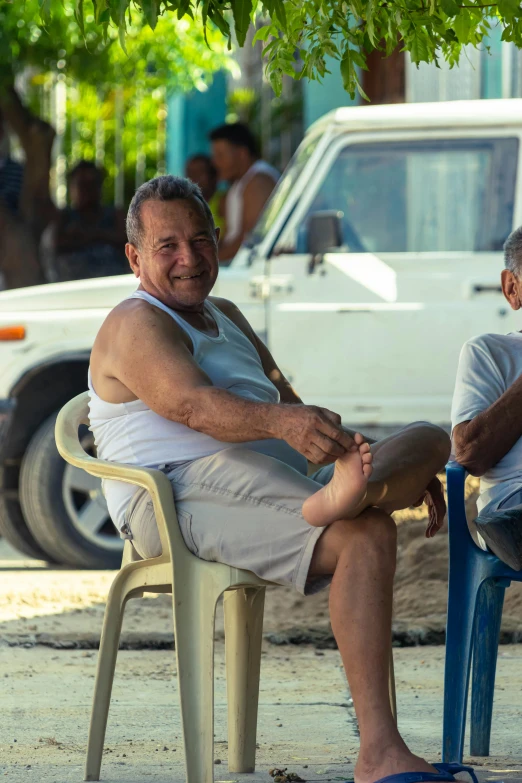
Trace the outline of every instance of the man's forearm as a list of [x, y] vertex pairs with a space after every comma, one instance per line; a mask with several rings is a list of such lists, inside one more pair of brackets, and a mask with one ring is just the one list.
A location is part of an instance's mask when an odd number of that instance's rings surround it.
[[497, 401], [466, 424], [464, 428], [460, 425], [455, 434], [455, 455], [458, 461], [466, 467], [474, 475], [481, 475], [499, 462], [511, 449], [522, 436], [522, 375]]
[[204, 433], [224, 442], [237, 443], [274, 438], [281, 438], [281, 423], [285, 406], [281, 404], [255, 402], [238, 396], [226, 390], [215, 387], [203, 387], [194, 391], [189, 400], [181, 406], [179, 411], [174, 411], [170, 418], [180, 421], [192, 429]]

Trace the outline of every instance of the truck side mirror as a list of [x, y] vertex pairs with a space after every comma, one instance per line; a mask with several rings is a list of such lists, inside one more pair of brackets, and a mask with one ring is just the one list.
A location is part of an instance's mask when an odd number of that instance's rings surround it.
[[332, 210], [315, 212], [311, 214], [308, 219], [306, 229], [306, 237], [307, 251], [312, 257], [310, 262], [309, 273], [312, 273], [317, 265], [322, 263], [324, 254], [330, 250], [341, 247], [343, 243], [343, 231], [342, 226], [343, 212]]

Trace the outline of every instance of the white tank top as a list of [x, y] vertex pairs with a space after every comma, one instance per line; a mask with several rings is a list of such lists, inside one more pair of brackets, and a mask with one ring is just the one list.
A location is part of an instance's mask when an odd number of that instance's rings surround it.
[[[93, 433], [98, 455], [101, 459], [152, 468], [195, 460], [238, 444], [222, 443], [210, 436], [160, 416], [139, 399], [125, 403], [108, 403], [96, 394], [89, 368], [89, 410], [90, 428]], [[260, 402], [279, 403], [279, 392], [264, 373], [259, 355], [252, 343], [240, 329], [210, 301], [206, 300], [205, 307], [215, 322], [218, 330], [217, 337], [206, 334], [189, 325], [180, 315], [146, 292], [139, 289], [129, 297], [144, 300], [168, 313], [189, 336], [193, 345], [193, 357], [215, 386], [229, 391], [241, 397]], [[241, 444], [245, 447], [277, 458], [305, 474], [307, 470], [306, 459], [282, 440], [268, 439]], [[137, 487], [121, 482], [106, 480], [103, 487], [112, 519], [121, 531], [124, 524], [125, 511]]]
[[279, 174], [277, 170], [265, 161], [258, 160], [251, 166], [241, 179], [233, 183], [226, 195], [226, 230], [225, 239], [227, 242], [236, 239], [239, 235], [241, 230], [243, 218], [243, 201], [244, 191], [247, 185], [254, 176], [261, 173], [271, 176], [276, 184], [279, 178]]

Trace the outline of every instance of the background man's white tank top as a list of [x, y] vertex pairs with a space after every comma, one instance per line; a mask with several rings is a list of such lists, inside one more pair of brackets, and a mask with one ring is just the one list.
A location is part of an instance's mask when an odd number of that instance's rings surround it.
[[225, 241], [233, 241], [240, 234], [243, 217], [243, 201], [244, 191], [247, 185], [254, 176], [261, 173], [272, 177], [276, 184], [279, 178], [279, 174], [277, 170], [269, 164], [262, 160], [258, 160], [251, 166], [241, 179], [233, 183], [226, 195], [226, 228]]

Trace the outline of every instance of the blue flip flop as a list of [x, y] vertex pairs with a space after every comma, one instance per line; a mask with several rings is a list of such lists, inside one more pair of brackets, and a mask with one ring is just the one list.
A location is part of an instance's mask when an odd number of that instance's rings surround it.
[[[472, 767], [467, 766], [457, 763], [435, 763], [431, 765], [440, 771], [438, 773], [422, 772], [406, 772], [388, 776], [377, 781], [374, 783], [435, 783], [449, 781], [456, 781], [454, 775], [461, 772], [465, 772], [469, 774], [474, 783], [478, 783], [478, 780]], [[345, 783], [354, 783], [354, 781], [348, 781]]]

